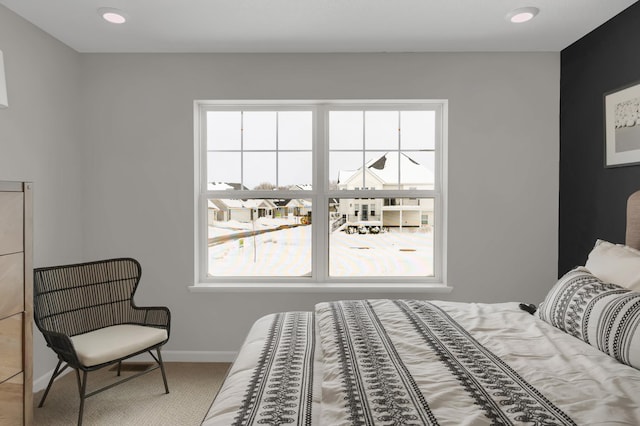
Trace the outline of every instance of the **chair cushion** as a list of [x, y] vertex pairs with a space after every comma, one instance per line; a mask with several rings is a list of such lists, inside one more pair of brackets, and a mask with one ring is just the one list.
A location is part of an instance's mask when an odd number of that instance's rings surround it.
[[71, 337], [78, 359], [84, 366], [89, 367], [115, 360], [130, 355], [167, 340], [168, 337], [167, 330], [153, 327], [128, 324], [122, 324], [104, 328]]

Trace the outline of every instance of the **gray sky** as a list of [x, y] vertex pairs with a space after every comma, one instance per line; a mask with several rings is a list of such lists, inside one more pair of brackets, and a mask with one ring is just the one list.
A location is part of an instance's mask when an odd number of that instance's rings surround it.
[[[312, 183], [312, 111], [281, 111], [277, 114], [273, 111], [245, 111], [241, 117], [240, 111], [208, 111], [207, 116], [208, 182], [243, 182], [245, 186], [251, 189], [263, 182], [277, 183], [281, 186]], [[434, 149], [435, 141], [435, 112], [429, 111], [370, 111], [330, 111], [330, 143], [329, 170], [329, 180], [337, 180], [339, 170], [355, 170], [363, 166], [363, 147], [366, 151], [364, 163], [387, 152], [397, 150], [400, 142], [403, 151]], [[411, 158], [433, 170], [433, 153], [415, 152], [406, 152]], [[244, 148], [244, 158], [240, 155]], [[398, 132], [401, 128], [401, 139]]]

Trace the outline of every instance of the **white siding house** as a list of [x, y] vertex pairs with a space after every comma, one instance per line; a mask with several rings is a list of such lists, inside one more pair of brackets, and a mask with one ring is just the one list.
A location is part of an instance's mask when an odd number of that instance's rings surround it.
[[[380, 190], [387, 189], [433, 189], [434, 173], [426, 166], [419, 164], [404, 153], [388, 152], [366, 163], [365, 167], [354, 170], [341, 170], [338, 175], [338, 190], [350, 190], [363, 188]], [[367, 222], [379, 222], [382, 226], [391, 227], [417, 227], [432, 224], [434, 207], [432, 199], [385, 199], [381, 198], [369, 199], [349, 199], [341, 198], [338, 207], [338, 214], [350, 223]]]

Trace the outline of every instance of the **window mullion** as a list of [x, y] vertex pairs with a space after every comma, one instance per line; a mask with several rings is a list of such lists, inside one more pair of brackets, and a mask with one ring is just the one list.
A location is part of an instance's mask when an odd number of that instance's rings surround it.
[[402, 138], [401, 129], [401, 111], [398, 111], [398, 166], [398, 177], [397, 175], [398, 183], [398, 189], [402, 188], [401, 172], [401, 168], [400, 166], [401, 162], [402, 148], [402, 143], [401, 136]]
[[276, 145], [275, 150], [276, 160], [275, 158], [276, 164], [276, 181], [275, 185], [277, 189], [279, 186], [279, 157], [280, 159], [279, 150], [279, 111], [276, 111], [275, 133], [276, 131], [275, 140]]
[[361, 187], [364, 188], [366, 187], [366, 151], [367, 147], [366, 138], [367, 138], [366, 131], [366, 111], [362, 111], [363, 117], [362, 116], [363, 130], [362, 132], [363, 136], [362, 144], [363, 143], [362, 161], [362, 165], [361, 167], [363, 171], [362, 176], [362, 183]]
[[240, 184], [241, 188], [245, 186], [244, 183], [244, 155], [245, 157], [244, 148], [244, 111], [240, 111], [240, 154], [241, 158], [240, 163]]
[[206, 238], [208, 232], [207, 213], [207, 198], [203, 195], [207, 188], [208, 163], [207, 152], [208, 145], [207, 128], [207, 111], [203, 108], [199, 108], [200, 113], [196, 116], [200, 119], [197, 123], [199, 137], [198, 152], [199, 181], [198, 194], [196, 198], [196, 210], [198, 213], [194, 219], [196, 224], [197, 234], [195, 238], [197, 265], [194, 269], [198, 281], [203, 280], [208, 269], [207, 242]]
[[317, 206], [314, 210], [315, 221], [313, 219], [313, 237], [312, 250], [314, 273], [315, 280], [320, 283], [326, 282], [328, 275], [328, 249], [329, 245], [328, 222], [328, 200], [326, 196], [328, 189], [329, 191], [328, 182], [329, 165], [328, 158], [329, 148], [327, 110], [324, 106], [318, 106], [314, 113], [314, 123], [315, 121], [313, 150], [314, 154], [314, 181], [313, 186], [316, 196], [314, 200]]

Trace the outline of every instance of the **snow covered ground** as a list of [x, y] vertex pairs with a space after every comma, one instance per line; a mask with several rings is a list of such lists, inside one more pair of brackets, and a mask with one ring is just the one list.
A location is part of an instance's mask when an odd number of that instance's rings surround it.
[[390, 276], [433, 276], [433, 234], [425, 232], [413, 232], [409, 231], [401, 232], [393, 230], [380, 234], [348, 234], [344, 232], [334, 232], [330, 237], [330, 276], [335, 277]]
[[254, 225], [250, 222], [241, 222], [233, 220], [222, 222], [215, 222], [217, 226], [209, 226], [209, 238], [232, 234], [236, 232], [243, 231], [273, 229], [283, 225], [290, 225], [300, 223], [300, 219], [295, 217], [283, 218], [268, 218], [264, 217], [256, 220]]
[[214, 276], [300, 276], [311, 275], [311, 226], [301, 226], [293, 228], [260, 234], [255, 236], [231, 240], [227, 242], [209, 247], [209, 273]]
[[[335, 277], [396, 276], [433, 276], [433, 233], [408, 230], [401, 232], [393, 229], [389, 232], [378, 234], [348, 234], [344, 232], [334, 232], [330, 237], [330, 276]], [[214, 276], [311, 276], [311, 226], [301, 226], [228, 241], [209, 248], [209, 273]], [[209, 227], [209, 237], [227, 235], [234, 232], [254, 229], [251, 223], [234, 223], [226, 222], [227, 229]], [[255, 229], [272, 228], [290, 222], [286, 219], [270, 219], [256, 222]]]

